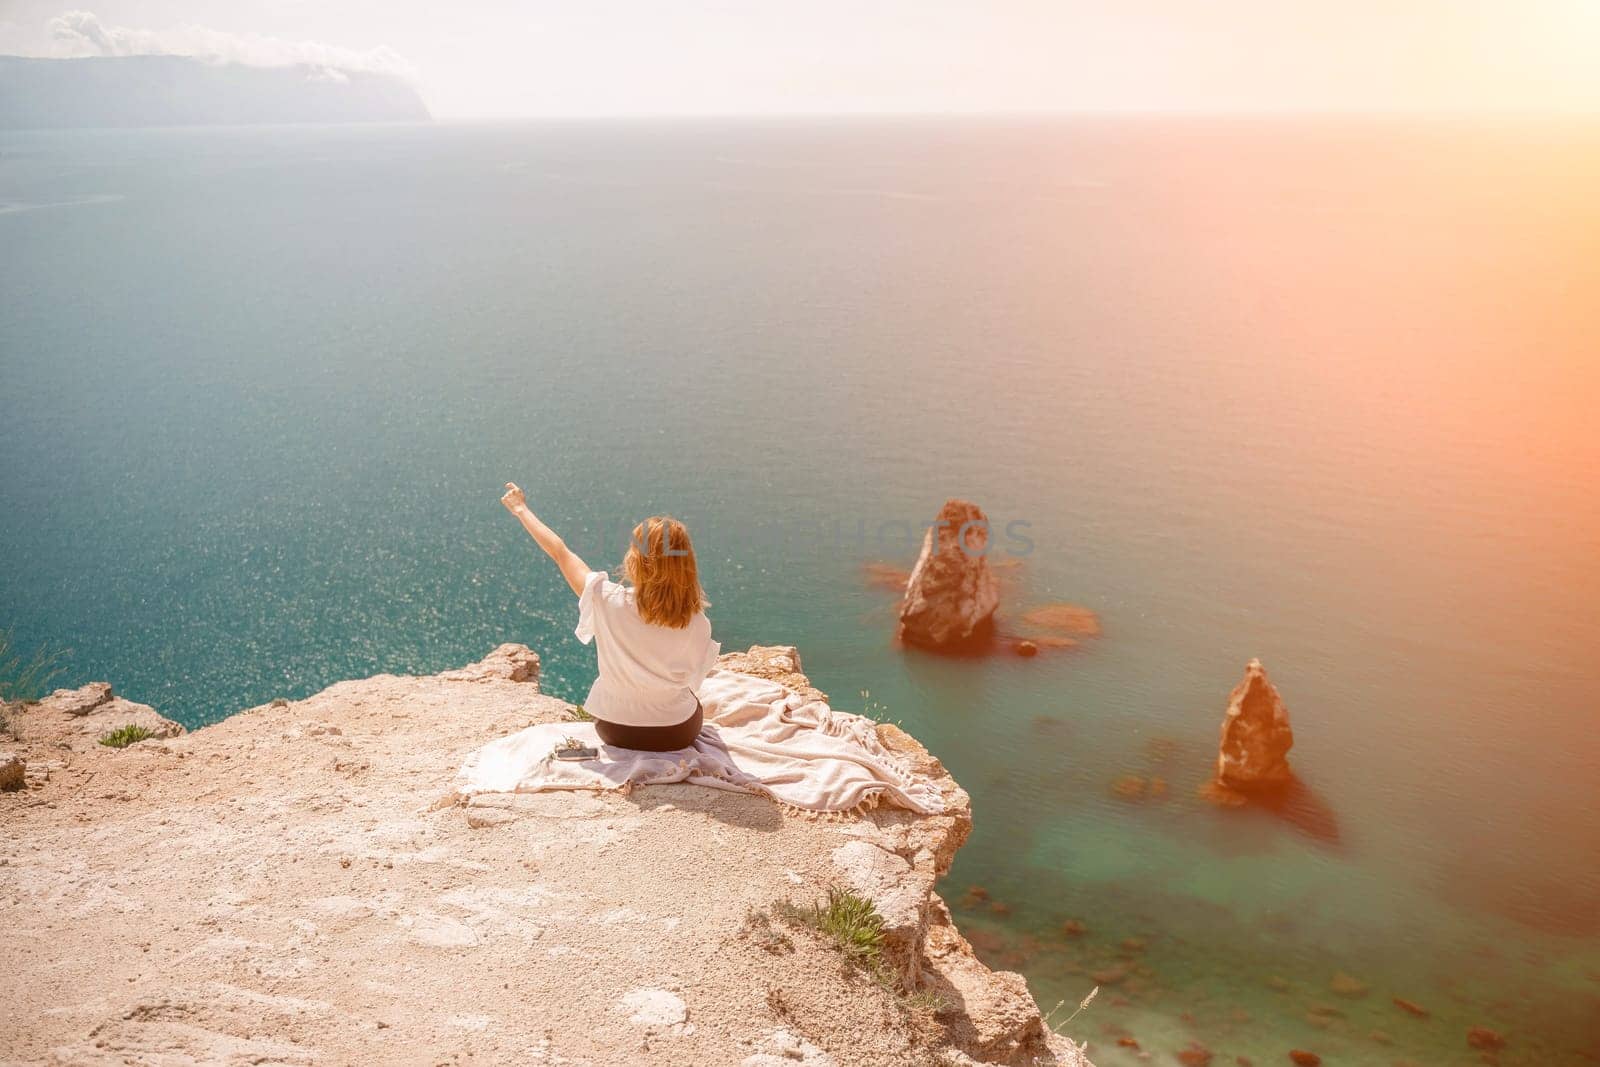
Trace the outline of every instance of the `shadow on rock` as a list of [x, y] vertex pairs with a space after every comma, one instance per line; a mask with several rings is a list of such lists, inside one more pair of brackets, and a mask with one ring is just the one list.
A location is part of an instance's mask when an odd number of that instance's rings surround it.
[[773, 800], [764, 796], [711, 789], [686, 783], [666, 783], [664, 784], [639, 786], [628, 793], [626, 799], [643, 811], [671, 808], [702, 813], [711, 818], [727, 824], [760, 831], [776, 831], [783, 825], [783, 815]]

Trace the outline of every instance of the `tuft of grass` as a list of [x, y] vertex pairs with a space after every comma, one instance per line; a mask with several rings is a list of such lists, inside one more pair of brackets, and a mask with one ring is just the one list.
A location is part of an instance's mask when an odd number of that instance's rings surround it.
[[154, 736], [154, 732], [141, 725], [130, 723], [102, 735], [99, 739], [100, 744], [109, 747], [121, 749]]
[[593, 716], [587, 712], [583, 706], [581, 704], [569, 706], [568, 710], [570, 717], [576, 721], [593, 721]]
[[832, 941], [850, 962], [875, 973], [883, 969], [883, 921], [871, 900], [847, 888], [833, 886], [828, 889], [826, 900], [803, 906], [784, 901], [775, 906], [781, 918], [814, 929]]
[[869, 690], [863, 689], [860, 693], [863, 704], [861, 715], [876, 722], [883, 723], [890, 723], [903, 728], [903, 721], [898, 718], [891, 717], [888, 707], [884, 704], [872, 698]]
[[69, 651], [42, 646], [25, 656], [16, 649], [13, 629], [0, 630], [0, 702], [19, 702], [37, 700], [47, 693], [51, 684], [65, 669], [64, 660]]
[[939, 1017], [950, 1009], [952, 1003], [945, 994], [937, 990], [927, 988], [914, 991], [890, 990], [914, 1040], [924, 1046], [931, 1049], [947, 1043], [949, 1036], [948, 1026]]
[[924, 989], [911, 992], [900, 993], [898, 998], [902, 1009], [912, 1014], [921, 1013], [936, 1015], [949, 1009], [951, 1005], [949, 998], [941, 991], [933, 989]]
[[[849, 964], [859, 968], [892, 999], [921, 1043], [929, 1047], [939, 1045], [948, 1035], [937, 1017], [951, 1007], [950, 1001], [944, 992], [934, 989], [908, 989], [890, 968], [884, 954], [883, 920], [872, 901], [850, 889], [834, 886], [828, 889], [826, 899], [807, 905], [797, 905], [787, 900], [775, 902], [772, 911], [784, 922], [812, 929], [833, 943]], [[750, 912], [746, 918], [746, 927], [767, 922], [766, 912]]]
[[1062, 1028], [1073, 1021], [1081, 1012], [1088, 1008], [1100, 991], [1100, 987], [1098, 985], [1093, 988], [1072, 1013], [1059, 1023], [1052, 1023], [1052, 1017], [1066, 1004], [1065, 1000], [1061, 1001], [1048, 1013], [1043, 1018], [1045, 1025], [1055, 1032], [1060, 1033]]

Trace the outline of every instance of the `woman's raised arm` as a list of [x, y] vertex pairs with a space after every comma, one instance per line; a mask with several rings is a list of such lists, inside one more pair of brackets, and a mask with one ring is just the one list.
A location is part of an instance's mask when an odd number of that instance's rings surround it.
[[505, 492], [501, 499], [502, 504], [512, 513], [543, 550], [555, 561], [574, 594], [581, 595], [589, 569], [586, 563], [566, 546], [565, 542], [538, 518], [527, 506], [523, 491], [513, 483], [507, 483]]

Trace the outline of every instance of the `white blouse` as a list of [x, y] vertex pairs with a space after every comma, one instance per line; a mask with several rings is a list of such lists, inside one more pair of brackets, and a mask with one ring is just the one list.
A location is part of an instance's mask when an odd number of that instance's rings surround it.
[[589, 572], [579, 599], [579, 618], [575, 634], [584, 645], [597, 638], [599, 672], [585, 702], [585, 709], [596, 718], [629, 726], [671, 726], [690, 718], [697, 706], [696, 692], [715, 663], [721, 646], [711, 639], [711, 624], [703, 612], [697, 612], [683, 630], [645, 622], [638, 613], [632, 589], [610, 581], [607, 572]]

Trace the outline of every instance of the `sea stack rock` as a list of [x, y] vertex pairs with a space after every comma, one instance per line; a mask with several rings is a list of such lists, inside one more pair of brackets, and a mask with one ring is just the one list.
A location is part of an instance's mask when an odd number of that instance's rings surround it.
[[958, 649], [981, 644], [993, 634], [993, 616], [998, 604], [998, 586], [987, 557], [990, 532], [986, 515], [976, 504], [952, 498], [945, 503], [934, 524], [926, 533], [920, 555], [908, 581], [899, 612], [899, 636], [906, 643], [934, 649]]
[[1292, 783], [1293, 776], [1286, 757], [1294, 742], [1288, 712], [1259, 659], [1252, 659], [1247, 667], [1244, 678], [1233, 690], [1222, 727], [1215, 785], [1237, 793], [1257, 793], [1283, 789]]

